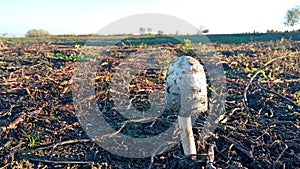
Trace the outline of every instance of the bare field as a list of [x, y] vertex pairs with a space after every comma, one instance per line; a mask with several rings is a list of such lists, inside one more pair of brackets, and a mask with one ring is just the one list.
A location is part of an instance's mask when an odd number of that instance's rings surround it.
[[[300, 41], [281, 40], [274, 42], [260, 42], [241, 44], [203, 44], [200, 49], [190, 49], [181, 44], [173, 45], [112, 46], [105, 52], [97, 53], [101, 47], [95, 48], [96, 53], [84, 53], [80, 46], [66, 46], [41, 43], [25, 44], [0, 44], [0, 168], [146, 168], [206, 168], [206, 155], [210, 140], [216, 143], [214, 167], [223, 168], [300, 168]], [[197, 145], [197, 152], [199, 156], [193, 161], [184, 157], [180, 144], [165, 152], [152, 158], [137, 159], [121, 157], [110, 153], [99, 146], [87, 135], [80, 125], [75, 110], [72, 94], [72, 78], [76, 62], [92, 61], [101, 58], [95, 81], [96, 99], [100, 110], [104, 110], [108, 123], [114, 128], [124, 134], [135, 137], [160, 133], [170, 126], [166, 122], [175, 112], [166, 112], [156, 124], [156, 131], [152, 129], [149, 124], [129, 123], [122, 125], [127, 120], [114, 109], [114, 104], [109, 91], [112, 75], [119, 63], [133, 53], [146, 49], [164, 49], [176, 56], [189, 55], [199, 60], [203, 57], [214, 56], [209, 63], [223, 66], [226, 79], [225, 83], [227, 87], [225, 107], [226, 115], [212, 135], [207, 141], [203, 142], [198, 138], [207, 114], [199, 116], [199, 120], [194, 123], [193, 130]], [[141, 71], [132, 82], [131, 86], [127, 88], [132, 98], [138, 96], [139, 99], [134, 100], [133, 105], [145, 111], [149, 105], [148, 96], [154, 89], [165, 90], [165, 75], [164, 70]], [[209, 92], [213, 92], [219, 86], [209, 86]]]

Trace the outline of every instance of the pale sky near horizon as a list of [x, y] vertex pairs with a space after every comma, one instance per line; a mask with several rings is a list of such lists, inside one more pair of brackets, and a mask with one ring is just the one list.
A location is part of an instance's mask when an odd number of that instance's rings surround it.
[[[257, 31], [262, 33], [272, 29], [282, 31], [290, 29], [283, 25], [285, 15], [287, 10], [300, 4], [300, 0], [205, 0], [118, 0], [99, 0], [97, 1], [87, 0], [11, 0], [0, 0], [0, 14], [1, 18], [0, 27], [0, 35], [4, 33], [25, 34], [30, 28], [43, 29], [52, 34], [83, 34], [96, 33], [107, 25], [125, 17], [138, 14], [151, 13], [155, 13], [166, 14], [177, 17], [191, 24], [197, 28], [201, 28], [209, 29], [209, 33], [214, 34], [240, 33]], [[294, 28], [299, 29], [300, 25], [298, 25]]]

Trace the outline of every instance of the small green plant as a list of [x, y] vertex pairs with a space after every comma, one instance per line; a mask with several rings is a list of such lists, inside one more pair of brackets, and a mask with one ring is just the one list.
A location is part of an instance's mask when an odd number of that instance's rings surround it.
[[138, 47], [141, 49], [146, 49], [148, 47], [146, 43], [145, 45], [144, 41], [143, 43], [141, 43]]
[[253, 67], [251, 68], [250, 68], [248, 63], [246, 63], [244, 70], [245, 73], [254, 73], [258, 71], [258, 69]]
[[213, 86], [211, 86], [208, 88], [209, 90], [210, 91], [216, 95], [217, 95], [217, 88]]
[[34, 147], [36, 142], [39, 138], [33, 131], [31, 134], [29, 134], [25, 131], [22, 129], [23, 134], [25, 135], [29, 142], [29, 147]]
[[107, 75], [104, 80], [104, 81], [108, 83], [109, 81], [110, 83], [110, 79]]
[[295, 99], [297, 104], [300, 106], [300, 91], [297, 91], [296, 93], [295, 91], [294, 98]]
[[192, 41], [188, 39], [184, 39], [184, 43], [182, 47], [183, 50], [187, 52], [188, 51], [192, 50], [193, 46], [192, 45]]
[[53, 54], [48, 52], [46, 54], [47, 59], [48, 58], [53, 58]]
[[78, 58], [78, 56], [74, 54], [70, 54], [72, 55], [70, 56], [69, 57], [61, 53], [57, 53], [52, 57], [55, 59], [59, 59], [65, 61], [76, 61]]
[[74, 47], [76, 49], [81, 49], [81, 46], [79, 44], [75, 44]]
[[9, 64], [9, 63], [4, 61], [0, 61], [0, 66], [5, 66]]
[[122, 46], [127, 48], [128, 47], [135, 47], [135, 45], [130, 41], [122, 41], [121, 44]]
[[25, 58], [29, 58], [30, 56], [30, 54], [29, 53], [25, 53], [23, 57]]

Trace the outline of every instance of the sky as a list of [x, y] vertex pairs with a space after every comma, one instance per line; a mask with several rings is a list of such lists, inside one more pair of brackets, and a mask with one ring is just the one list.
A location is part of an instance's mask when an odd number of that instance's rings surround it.
[[[17, 34], [24, 34], [31, 29], [42, 29], [47, 31], [51, 34], [90, 34], [95, 33], [109, 25], [125, 17], [140, 14], [150, 13], [165, 14], [176, 17], [194, 26], [195, 28], [208, 29], [210, 34], [224, 34], [254, 32], [265, 32], [272, 29], [282, 31], [290, 29], [284, 26], [284, 18], [287, 10], [300, 4], [300, 0], [25, 0], [0, 0], [0, 35], [4, 33]], [[170, 26], [180, 26], [180, 23], [172, 25], [170, 20]], [[163, 24], [169, 24], [168, 21]], [[296, 29], [300, 28], [298, 24]]]

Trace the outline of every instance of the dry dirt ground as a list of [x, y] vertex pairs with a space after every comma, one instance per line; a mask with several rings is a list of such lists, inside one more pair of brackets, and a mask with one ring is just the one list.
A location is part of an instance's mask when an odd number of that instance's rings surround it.
[[[300, 42], [282, 40], [277, 42], [238, 44], [240, 45], [210, 44], [211, 50], [207, 51], [208, 45], [203, 44], [201, 49], [187, 50], [180, 45], [169, 45], [128, 47], [120, 46], [111, 48], [100, 54], [102, 58], [95, 80], [96, 98], [99, 108], [103, 111], [107, 121], [112, 127], [124, 134], [135, 137], [154, 134], [164, 131], [169, 125], [163, 121], [156, 124], [156, 131], [150, 130], [149, 124], [128, 123], [122, 126], [126, 120], [116, 111], [108, 89], [112, 78], [112, 73], [121, 61], [134, 52], [149, 49], [165, 49], [177, 56], [185, 54], [190, 55], [198, 59], [206, 55], [215, 56], [211, 63], [223, 66], [225, 75], [226, 93], [225, 109], [227, 114], [208, 140], [202, 142], [199, 137], [206, 116], [202, 115], [195, 123], [193, 128], [198, 154], [196, 161], [184, 157], [180, 143], [175, 146], [168, 151], [150, 158], [128, 158], [115, 155], [103, 149], [92, 140], [82, 128], [76, 115], [72, 94], [72, 78], [76, 61], [85, 62], [76, 56], [83, 50], [79, 47], [59, 46], [48, 44], [1, 44], [0, 49], [0, 168], [175, 168], [206, 168], [206, 155], [209, 144], [214, 141], [215, 145], [213, 167], [222, 168], [300, 168], [300, 53]], [[149, 109], [148, 94], [155, 89], [165, 90], [165, 72], [161, 70], [148, 70], [137, 74], [127, 89], [133, 99], [133, 105], [143, 110]], [[167, 112], [160, 118], [171, 120], [175, 117], [173, 112]], [[209, 93], [214, 92], [217, 87], [209, 85]]]

